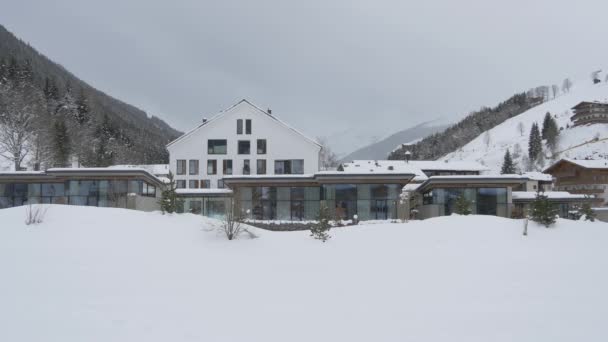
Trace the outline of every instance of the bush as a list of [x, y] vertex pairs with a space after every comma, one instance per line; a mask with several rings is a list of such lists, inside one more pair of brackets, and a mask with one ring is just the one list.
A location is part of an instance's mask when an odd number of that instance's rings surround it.
[[321, 240], [324, 242], [331, 237], [328, 233], [331, 228], [330, 220], [331, 214], [329, 209], [324, 203], [320, 207], [318, 218], [318, 222], [312, 226], [310, 230], [311, 232], [311, 236], [316, 239]]
[[532, 208], [531, 219], [536, 222], [543, 225], [547, 228], [555, 223], [558, 211], [556, 207], [549, 201], [547, 196], [538, 192], [536, 198], [532, 204]]
[[473, 212], [471, 210], [472, 202], [468, 200], [463, 196], [460, 196], [456, 199], [455, 204], [455, 213], [461, 215], [469, 215]]
[[595, 220], [596, 214], [591, 207], [592, 206], [588, 203], [584, 203], [578, 210], [578, 215], [581, 219], [582, 218], [584, 217], [585, 221], [590, 220], [588, 221], [594, 222]]
[[25, 221], [26, 225], [37, 224], [39, 224], [43, 222], [44, 218], [45, 215], [48, 209], [49, 208], [43, 207], [45, 206], [37, 205], [30, 204], [26, 206], [26, 219]]

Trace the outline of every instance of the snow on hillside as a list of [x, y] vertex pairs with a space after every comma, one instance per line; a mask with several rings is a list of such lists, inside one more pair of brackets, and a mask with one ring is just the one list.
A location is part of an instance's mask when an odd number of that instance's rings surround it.
[[116, 209], [67, 206], [51, 206], [42, 225], [24, 226], [25, 207], [0, 210], [0, 341], [268, 341], [577, 341], [606, 341], [608, 330], [604, 321], [608, 313], [608, 276], [604, 271], [608, 266], [608, 224], [560, 220], [554, 229], [531, 226], [528, 238], [522, 236], [522, 221], [487, 216], [445, 217], [403, 224], [380, 224], [334, 229], [332, 239], [325, 243], [311, 239], [308, 232], [258, 232], [258, 239], [227, 241], [208, 229], [220, 223], [189, 214], [173, 216]]
[[[579, 81], [570, 91], [512, 118], [489, 130], [490, 142], [488, 147], [484, 133], [460, 149], [445, 156], [440, 160], [467, 160], [481, 162], [494, 172], [499, 172], [501, 167], [506, 149], [510, 149], [513, 154], [517, 149], [515, 145], [519, 145], [521, 152], [516, 161], [520, 168], [524, 167], [523, 157], [527, 156], [529, 133], [533, 122], [537, 122], [541, 129], [544, 116], [548, 112], [555, 116], [559, 127], [564, 129], [560, 132], [557, 153], [552, 159], [567, 158], [608, 158], [608, 124], [597, 124], [593, 125], [567, 128], [567, 125], [573, 125], [570, 120], [572, 114], [571, 108], [582, 101], [608, 101], [608, 83], [594, 85], [589, 81], [585, 82]], [[543, 167], [549, 166], [551, 162], [551, 152], [545, 148], [546, 159]], [[524, 127], [524, 134], [520, 134], [518, 126], [521, 122]], [[539, 165], [538, 170], [543, 169]], [[600, 139], [594, 142], [596, 138]]]

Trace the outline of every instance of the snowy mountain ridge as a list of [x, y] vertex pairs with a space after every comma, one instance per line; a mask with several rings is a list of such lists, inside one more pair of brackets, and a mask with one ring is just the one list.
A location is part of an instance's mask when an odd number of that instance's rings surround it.
[[[593, 84], [589, 81], [579, 81], [567, 92], [560, 94], [553, 99], [549, 100], [486, 131], [458, 150], [446, 155], [438, 160], [457, 161], [477, 161], [488, 167], [493, 172], [500, 172], [505, 152], [509, 149], [518, 168], [522, 171], [541, 171], [560, 158], [585, 159], [608, 159], [608, 124], [597, 124], [573, 127], [570, 119], [573, 114], [571, 108], [583, 101], [597, 101], [608, 102], [608, 83]], [[528, 144], [531, 126], [535, 122], [541, 127], [547, 111], [554, 117], [560, 130], [557, 146], [553, 152], [543, 142], [543, 157], [534, 165], [527, 166]]]

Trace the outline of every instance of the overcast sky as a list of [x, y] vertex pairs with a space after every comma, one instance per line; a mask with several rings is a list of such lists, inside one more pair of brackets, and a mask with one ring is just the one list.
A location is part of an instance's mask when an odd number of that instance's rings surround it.
[[375, 135], [386, 135], [420, 122], [435, 118], [456, 118], [485, 105], [492, 106], [516, 92], [542, 84], [560, 83], [566, 76], [585, 77], [594, 69], [604, 67], [608, 61], [608, 1], [486, 0], [400, 1], [306, 0], [238, 1], [62, 0], [2, 1], [0, 23], [21, 38], [92, 85], [120, 99], [161, 117], [177, 129], [188, 130], [204, 116], [209, 116], [245, 97], [263, 108], [272, 108], [274, 113], [311, 136], [325, 136], [351, 130], [354, 134], [368, 128]]

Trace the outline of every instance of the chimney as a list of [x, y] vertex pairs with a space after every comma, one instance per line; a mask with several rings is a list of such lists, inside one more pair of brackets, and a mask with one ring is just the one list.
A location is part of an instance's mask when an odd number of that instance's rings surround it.
[[205, 116], [204, 118], [203, 116], [202, 123], [206, 123], [208, 120]]
[[267, 113], [270, 115], [272, 115], [272, 111], [269, 107], [267, 110]]
[[406, 163], [409, 163], [409, 161], [411, 157], [411, 153], [409, 150], [405, 152], [405, 159]]

